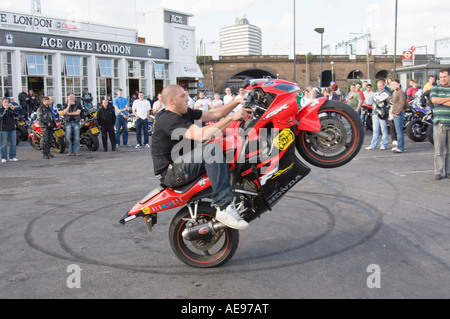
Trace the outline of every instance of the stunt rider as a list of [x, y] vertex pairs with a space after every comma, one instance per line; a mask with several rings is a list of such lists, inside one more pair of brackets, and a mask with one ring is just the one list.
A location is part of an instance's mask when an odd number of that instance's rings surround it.
[[[188, 107], [189, 97], [181, 86], [171, 85], [162, 90], [162, 100], [166, 109], [157, 114], [155, 121], [155, 130], [152, 142], [152, 154], [155, 174], [163, 185], [174, 188], [183, 186], [196, 179], [206, 172], [212, 185], [212, 205], [217, 208], [216, 219], [231, 228], [240, 230], [248, 228], [248, 223], [242, 219], [233, 203], [233, 195], [230, 180], [229, 166], [226, 162], [221, 147], [213, 142], [206, 145], [201, 144], [195, 149], [195, 142], [200, 143], [207, 141], [226, 129], [233, 122], [247, 118], [247, 112], [243, 109], [229, 116], [230, 112], [240, 104], [244, 104], [243, 99], [237, 99], [222, 107], [209, 111], [193, 110]], [[204, 123], [217, 121], [216, 123], [206, 126], [193, 124], [199, 119]]]

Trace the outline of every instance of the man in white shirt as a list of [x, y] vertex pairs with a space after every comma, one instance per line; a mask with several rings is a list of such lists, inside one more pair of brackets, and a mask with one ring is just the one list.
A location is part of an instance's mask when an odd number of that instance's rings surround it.
[[[236, 96], [236, 99], [243, 99], [245, 101], [247, 97], [247, 95], [244, 88], [240, 88], [239, 91], [239, 95]], [[231, 113], [232, 114], [237, 112], [243, 108], [243, 104], [239, 104]]]
[[190, 109], [194, 109], [195, 103], [195, 102], [190, 95], [188, 91], [189, 90], [185, 90], [185, 94], [186, 94], [189, 100], [188, 105], [188, 106]]
[[142, 148], [142, 130], [144, 133], [144, 143], [146, 148], [150, 148], [149, 143], [148, 120], [150, 114], [151, 106], [149, 101], [144, 98], [144, 93], [139, 91], [139, 99], [134, 101], [132, 108], [133, 113], [136, 118], [136, 122], [137, 142], [136, 148]]
[[194, 106], [194, 108], [195, 110], [208, 111], [209, 109], [212, 105], [210, 100], [206, 98], [204, 92], [200, 92], [199, 95], [199, 97]]
[[228, 86], [225, 90], [225, 96], [223, 98], [223, 104], [225, 105], [233, 101], [233, 98], [231, 90]]
[[165, 107], [163, 103], [162, 102], [162, 96], [160, 92], [157, 96], [158, 98], [158, 100], [154, 102], [153, 107], [153, 114], [155, 115], [161, 111], [165, 109]]

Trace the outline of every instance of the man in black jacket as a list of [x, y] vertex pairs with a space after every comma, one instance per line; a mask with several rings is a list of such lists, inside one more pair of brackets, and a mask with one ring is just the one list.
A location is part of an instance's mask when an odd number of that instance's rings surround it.
[[0, 122], [1, 144], [1, 160], [4, 164], [7, 160], [8, 155], [7, 146], [9, 141], [10, 146], [9, 155], [10, 161], [17, 162], [16, 153], [17, 133], [15, 127], [14, 117], [19, 116], [14, 110], [14, 106], [10, 103], [8, 98], [2, 98], [2, 105], [0, 108]]
[[114, 129], [116, 120], [115, 109], [111, 106], [109, 104], [107, 100], [102, 100], [102, 106], [97, 113], [97, 117], [98, 123], [101, 127], [103, 147], [105, 152], [109, 151], [108, 150], [108, 134], [110, 139], [112, 147], [112, 151], [116, 151], [116, 142], [115, 133]]
[[44, 97], [42, 104], [37, 111], [37, 118], [40, 128], [41, 126], [43, 137], [43, 159], [49, 159], [55, 156], [50, 153], [54, 127], [56, 126], [56, 123], [53, 111], [50, 107], [51, 105], [51, 101], [49, 97]]

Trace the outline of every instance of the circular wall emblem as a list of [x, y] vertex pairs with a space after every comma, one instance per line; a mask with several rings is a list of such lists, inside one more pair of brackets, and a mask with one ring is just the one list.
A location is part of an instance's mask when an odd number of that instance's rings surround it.
[[14, 43], [14, 36], [11, 34], [7, 34], [5, 35], [6, 43], [11, 45], [12, 44]]

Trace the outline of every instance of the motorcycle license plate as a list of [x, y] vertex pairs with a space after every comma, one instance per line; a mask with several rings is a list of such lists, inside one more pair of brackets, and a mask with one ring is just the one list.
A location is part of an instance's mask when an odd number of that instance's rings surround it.
[[93, 127], [90, 129], [92, 134], [98, 134], [99, 133], [99, 129], [97, 127]]
[[55, 132], [55, 133], [57, 137], [61, 137], [64, 136], [65, 132], [64, 134], [64, 130], [60, 129], [56, 131]]

